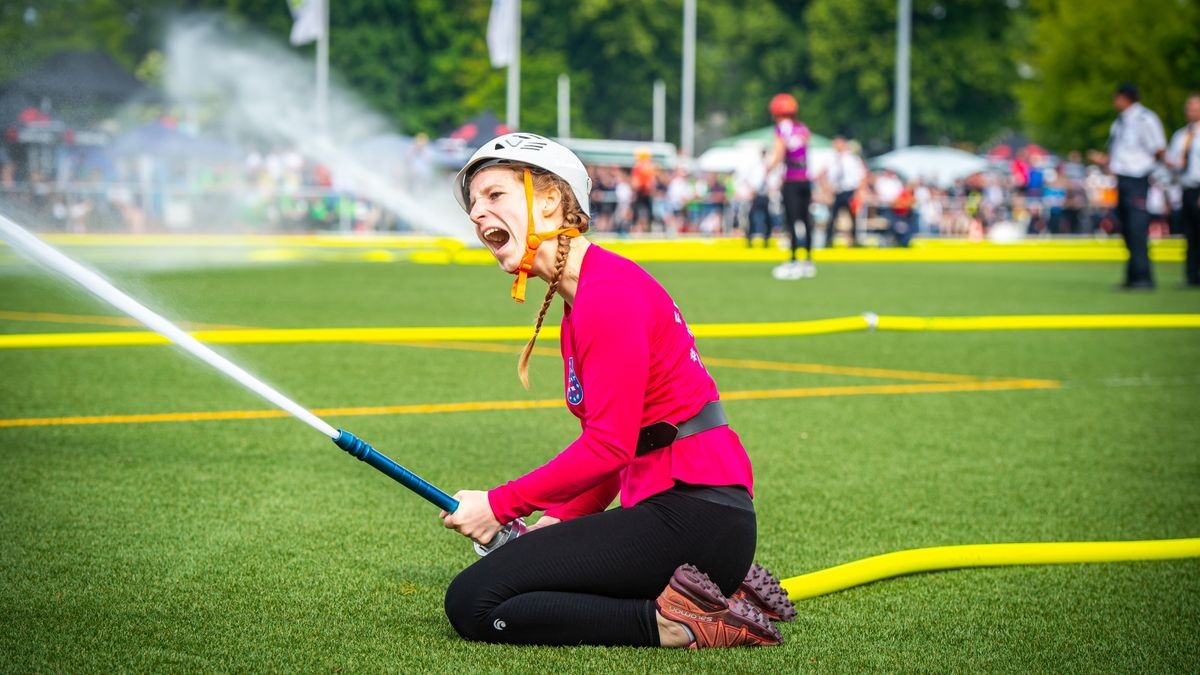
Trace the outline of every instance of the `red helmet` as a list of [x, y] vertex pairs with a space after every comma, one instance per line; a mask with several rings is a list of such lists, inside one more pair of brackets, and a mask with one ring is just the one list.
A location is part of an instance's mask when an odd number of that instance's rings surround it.
[[772, 116], [792, 116], [796, 114], [798, 110], [798, 104], [795, 98], [791, 94], [785, 93], [780, 93], [773, 97], [769, 105], [769, 110]]

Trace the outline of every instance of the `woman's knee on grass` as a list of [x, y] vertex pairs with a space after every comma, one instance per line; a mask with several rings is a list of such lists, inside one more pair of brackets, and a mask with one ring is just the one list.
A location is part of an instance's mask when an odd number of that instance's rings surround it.
[[481, 574], [473, 573], [473, 566], [462, 571], [448, 586], [444, 601], [444, 607], [446, 615], [456, 632], [465, 639], [481, 641], [486, 639], [490, 627], [487, 616], [496, 603], [487, 600], [488, 595], [482, 582]]

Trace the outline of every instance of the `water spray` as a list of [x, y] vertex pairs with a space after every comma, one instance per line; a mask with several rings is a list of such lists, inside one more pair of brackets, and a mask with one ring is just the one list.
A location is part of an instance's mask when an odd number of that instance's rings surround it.
[[[41, 240], [4, 216], [0, 214], [0, 237], [16, 250], [53, 271], [70, 279], [100, 299], [133, 318], [236, 381], [251, 391], [327, 436], [339, 447], [356, 458], [370, 465], [433, 504], [448, 512], [454, 512], [460, 504], [448, 494], [378, 451], [368, 443], [348, 431], [336, 429], [317, 416], [199, 341], [176, 325], [123, 292], [101, 276]], [[508, 524], [486, 545], [475, 544], [475, 551], [483, 556], [524, 532], [524, 523], [519, 519]]]

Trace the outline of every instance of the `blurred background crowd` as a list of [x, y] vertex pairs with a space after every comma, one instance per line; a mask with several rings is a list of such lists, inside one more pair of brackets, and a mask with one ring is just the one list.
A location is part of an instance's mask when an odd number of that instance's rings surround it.
[[[602, 0], [570, 9], [571, 22], [554, 22], [540, 0], [522, 3], [521, 130], [557, 137], [584, 159], [593, 174], [594, 228], [624, 236], [714, 234], [777, 239], [783, 214], [779, 171], [763, 171], [776, 136], [764, 102], [776, 91], [791, 91], [800, 102], [799, 117], [812, 132], [808, 145], [815, 244], [905, 245], [916, 236], [997, 238], [1050, 235], [1106, 236], [1118, 232], [1116, 178], [1103, 166], [1084, 160], [1089, 150], [1107, 148], [1112, 83], [1135, 78], [1169, 132], [1184, 122], [1183, 103], [1200, 67], [1199, 4], [1174, 0], [1123, 0], [1098, 6], [1086, 0], [919, 2], [912, 6], [912, 114], [900, 143], [892, 102], [898, 8], [896, 0], [767, 0], [750, 11], [734, 0], [713, 0], [698, 4], [693, 130], [665, 110], [681, 104], [680, 2], [650, 10], [642, 3]], [[328, 113], [318, 129], [295, 112], [313, 113], [312, 38], [295, 40], [305, 2], [206, 0], [83, 0], [75, 2], [7, 3], [0, 9], [0, 33], [7, 55], [0, 63], [0, 207], [36, 228], [74, 232], [374, 232], [425, 231], [460, 217], [433, 204], [449, 200], [446, 180], [485, 139], [509, 130], [495, 112], [505, 108], [505, 78], [484, 40], [490, 3], [475, 3], [456, 13], [418, 3], [340, 2], [331, 7], [322, 38], [331, 75]], [[1166, 170], [1152, 174], [1146, 204], [1152, 237], [1178, 232], [1182, 186]], [[1109, 50], [1129, 55], [1119, 68], [1102, 57]]]
[[[76, 132], [37, 108], [27, 108], [6, 132], [0, 148], [0, 189], [7, 206], [55, 229], [72, 232], [184, 231], [197, 228], [250, 232], [407, 231], [411, 225], [296, 146], [282, 144], [242, 148], [189, 131], [170, 116], [127, 130]], [[1025, 235], [1105, 235], [1115, 233], [1116, 180], [1074, 151], [1058, 156], [1020, 137], [1009, 138], [979, 156], [951, 148], [920, 146], [863, 160], [853, 139], [814, 137], [811, 154], [818, 247], [834, 243], [906, 245], [913, 236], [986, 237], [997, 224]], [[593, 180], [594, 229], [631, 236], [646, 233], [675, 236], [694, 233], [759, 237], [781, 231], [781, 172], [762, 170], [770, 138], [735, 139], [692, 161], [671, 153], [653, 156], [647, 146], [623, 147], [601, 154], [589, 166]], [[389, 135], [366, 143], [369, 152], [393, 154], [387, 179], [413, 192], [444, 183], [471, 147], [472, 138]], [[1166, 174], [1152, 176], [1148, 205], [1153, 237], [1177, 233], [1182, 191]], [[836, 195], [851, 192], [848, 206], [833, 214]]]

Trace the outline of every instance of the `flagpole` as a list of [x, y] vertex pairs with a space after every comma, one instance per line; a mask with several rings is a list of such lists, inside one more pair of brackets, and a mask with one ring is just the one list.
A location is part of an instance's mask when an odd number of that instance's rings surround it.
[[513, 16], [512, 21], [512, 39], [511, 54], [507, 74], [507, 100], [506, 123], [511, 132], [519, 130], [520, 96], [520, 59], [521, 27], [521, 0], [511, 0]]
[[565, 73], [558, 76], [558, 136], [563, 139], [570, 138], [570, 77]]
[[897, 0], [897, 33], [895, 83], [894, 140], [895, 149], [907, 148], [909, 144], [910, 120], [910, 64], [911, 42], [911, 23], [912, 5], [911, 0]]
[[321, 30], [318, 38], [316, 54], [316, 104], [318, 133], [323, 136], [328, 132], [328, 81], [329, 59], [329, 0], [314, 0], [320, 4]]
[[665, 82], [661, 79], [655, 79], [653, 86], [653, 104], [652, 137], [654, 142], [665, 142], [666, 138], [665, 132], [666, 124], [666, 87]]
[[693, 157], [695, 134], [694, 128], [695, 116], [695, 100], [696, 0], [684, 0], [684, 23], [681, 122], [681, 147], [684, 157]]

